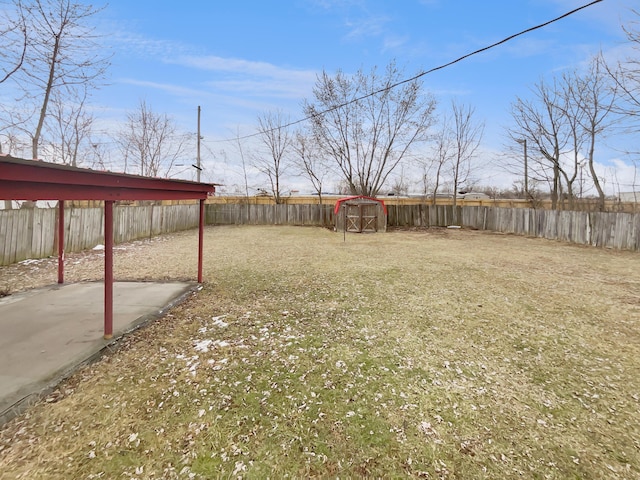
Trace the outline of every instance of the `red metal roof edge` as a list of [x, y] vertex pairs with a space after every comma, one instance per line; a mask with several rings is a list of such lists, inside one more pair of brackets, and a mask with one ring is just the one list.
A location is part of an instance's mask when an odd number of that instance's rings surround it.
[[360, 199], [364, 199], [374, 201], [380, 203], [386, 216], [387, 212], [387, 208], [383, 200], [376, 198], [363, 195], [354, 195], [356, 196], [345, 197], [337, 200], [334, 210], [334, 214], [338, 214], [340, 206], [344, 202], [351, 200]]
[[11, 190], [20, 191], [23, 197], [27, 190], [29, 198], [4, 198], [8, 199], [47, 199], [54, 200], [65, 199], [66, 190], [74, 190], [81, 195], [78, 190], [84, 192], [88, 199], [113, 199], [113, 195], [104, 193], [118, 191], [120, 198], [128, 200], [147, 199], [151, 196], [160, 199], [165, 198], [204, 198], [215, 192], [215, 185], [184, 180], [176, 180], [94, 170], [34, 160], [28, 160], [2, 155], [0, 159], [0, 184], [5, 183], [0, 190], [0, 195], [5, 194], [11, 196]]

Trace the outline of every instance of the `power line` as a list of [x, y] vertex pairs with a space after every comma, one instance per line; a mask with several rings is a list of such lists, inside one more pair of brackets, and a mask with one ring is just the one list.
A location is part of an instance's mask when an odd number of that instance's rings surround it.
[[429, 74], [453, 65], [475, 55], [482, 53], [508, 42], [520, 36], [524, 35], [552, 24], [603, 1], [604, 0], [595, 0], [587, 4], [581, 6], [553, 19], [511, 35], [497, 42], [464, 55], [454, 60], [426, 71], [421, 72], [416, 75], [393, 84], [324, 110], [317, 113], [269, 130], [239, 137], [221, 140], [212, 140], [211, 143], [219, 143], [233, 141], [243, 140], [299, 124], [318, 116], [321, 116], [349, 105], [392, 89], [415, 80]]

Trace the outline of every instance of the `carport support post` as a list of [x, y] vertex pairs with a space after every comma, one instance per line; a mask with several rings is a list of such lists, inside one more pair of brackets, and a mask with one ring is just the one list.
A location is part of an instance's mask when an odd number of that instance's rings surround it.
[[200, 198], [199, 207], [199, 233], [198, 256], [198, 283], [202, 283], [203, 279], [203, 244], [205, 212], [205, 200]]
[[104, 227], [105, 237], [105, 261], [104, 302], [104, 339], [111, 339], [113, 330], [113, 204], [113, 200], [105, 200], [105, 223]]
[[60, 284], [64, 283], [64, 245], [65, 241], [64, 228], [65, 224], [64, 219], [64, 200], [59, 200], [58, 203], [58, 283]]

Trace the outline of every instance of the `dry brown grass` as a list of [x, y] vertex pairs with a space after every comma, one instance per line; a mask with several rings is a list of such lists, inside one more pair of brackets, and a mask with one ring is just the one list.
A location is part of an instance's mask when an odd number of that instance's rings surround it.
[[[129, 478], [328, 477], [517, 478], [636, 478], [640, 476], [640, 254], [572, 246], [538, 239], [465, 231], [434, 230], [346, 236], [315, 228], [266, 227], [220, 227], [206, 229], [205, 289], [164, 318], [128, 338], [123, 348], [75, 375], [51, 402], [43, 402], [4, 427], [0, 435], [0, 478]], [[134, 245], [117, 253], [116, 274], [120, 279], [193, 278], [195, 272], [194, 231]], [[0, 282], [14, 290], [55, 281], [54, 262], [0, 268]], [[69, 257], [68, 281], [99, 278], [102, 266], [98, 252]], [[14, 274], [29, 274], [29, 279], [12, 280]]]

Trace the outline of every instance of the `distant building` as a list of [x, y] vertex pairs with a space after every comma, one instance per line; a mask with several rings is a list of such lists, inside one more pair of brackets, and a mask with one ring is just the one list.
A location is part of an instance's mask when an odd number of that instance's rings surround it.
[[491, 198], [486, 194], [481, 192], [465, 192], [467, 193], [462, 193], [458, 195], [458, 199], [459, 198], [467, 200], [478, 200], [487, 199]]
[[633, 191], [631, 192], [620, 192], [619, 196], [620, 202], [639, 203], [640, 203], [640, 191]]

